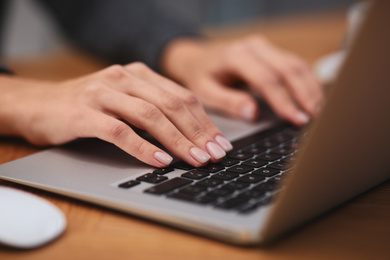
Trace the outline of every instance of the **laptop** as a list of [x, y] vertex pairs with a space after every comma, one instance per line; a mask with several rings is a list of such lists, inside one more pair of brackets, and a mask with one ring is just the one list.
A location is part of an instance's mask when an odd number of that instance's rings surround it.
[[374, 1], [365, 21], [331, 90], [321, 115], [303, 130], [284, 123], [271, 116], [255, 124], [250, 124], [216, 115], [210, 115], [214, 121], [234, 144], [235, 150], [231, 152], [219, 163], [195, 169], [179, 161], [165, 169], [157, 169], [143, 164], [111, 144], [95, 139], [79, 140], [63, 146], [45, 150], [0, 166], [0, 178], [97, 204], [195, 233], [230, 243], [242, 245], [263, 244], [269, 242], [304, 223], [349, 200], [355, 196], [389, 179], [390, 171], [389, 149], [390, 145], [390, 70], [390, 35], [388, 27], [390, 23], [390, 1]]

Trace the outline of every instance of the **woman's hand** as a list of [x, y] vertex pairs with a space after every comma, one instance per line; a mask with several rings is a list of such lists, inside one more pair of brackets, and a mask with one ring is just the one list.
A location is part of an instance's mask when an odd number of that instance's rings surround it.
[[322, 89], [311, 72], [308, 65], [296, 56], [276, 47], [263, 37], [255, 35], [229, 43], [215, 43], [190, 39], [177, 39], [168, 46], [163, 57], [162, 68], [167, 75], [191, 89], [205, 106], [222, 112], [229, 115], [251, 121], [255, 120], [260, 112], [256, 100], [247, 92], [231, 86], [238, 82], [243, 82], [250, 87], [251, 91], [261, 96], [280, 117], [297, 125], [301, 125], [307, 123], [311, 117], [315, 116], [320, 108], [323, 97]]
[[172, 157], [164, 151], [145, 140], [135, 133], [132, 126], [145, 130], [153, 136], [172, 153], [188, 163], [198, 167], [205, 164], [210, 160], [216, 161], [222, 158], [232, 147], [230, 143], [208, 117], [198, 99], [188, 90], [157, 74], [141, 63], [133, 63], [126, 66], [115, 65], [98, 72], [80, 78], [59, 83], [42, 82], [22, 79], [15, 77], [1, 77], [0, 118], [0, 134], [17, 135], [24, 137], [32, 143], [42, 145], [62, 144], [81, 137], [96, 137], [114, 144], [133, 156], [146, 163], [158, 167], [165, 167], [171, 163]]

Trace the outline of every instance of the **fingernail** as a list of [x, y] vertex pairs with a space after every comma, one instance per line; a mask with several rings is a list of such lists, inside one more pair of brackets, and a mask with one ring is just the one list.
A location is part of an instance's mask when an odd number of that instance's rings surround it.
[[155, 152], [154, 154], [154, 158], [160, 162], [161, 163], [165, 165], [167, 165], [171, 164], [171, 163], [173, 159], [171, 156], [165, 153], [161, 152]]
[[310, 117], [305, 113], [304, 112], [300, 112], [296, 114], [296, 118], [301, 124], [305, 124], [309, 122], [310, 121]]
[[223, 148], [225, 152], [227, 152], [233, 149], [233, 147], [231, 143], [224, 137], [220, 135], [217, 135], [215, 138], [216, 142]]
[[243, 105], [242, 105], [239, 112], [241, 114], [239, 114], [242, 119], [249, 121], [253, 121], [255, 118], [256, 113], [256, 109], [253, 105], [249, 104], [245, 104]]
[[197, 147], [192, 147], [189, 151], [190, 155], [197, 161], [203, 164], [210, 160], [211, 156], [199, 148]]
[[226, 153], [220, 146], [213, 142], [208, 142], [206, 145], [208, 151], [214, 159], [219, 159], [225, 156], [226, 154]]

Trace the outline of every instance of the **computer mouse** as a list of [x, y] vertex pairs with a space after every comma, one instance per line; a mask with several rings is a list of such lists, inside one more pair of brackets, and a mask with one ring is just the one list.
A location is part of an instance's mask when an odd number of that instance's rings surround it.
[[63, 233], [66, 227], [66, 219], [63, 213], [54, 205], [48, 201], [33, 194], [10, 187], [0, 186], [0, 244], [7, 246], [16, 248], [29, 249], [41, 246], [53, 240]]

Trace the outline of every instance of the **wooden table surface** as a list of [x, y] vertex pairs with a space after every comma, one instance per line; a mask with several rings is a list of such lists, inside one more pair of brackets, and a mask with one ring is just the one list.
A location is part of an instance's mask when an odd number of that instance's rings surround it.
[[[86, 203], [0, 180], [0, 185], [9, 185], [38, 194], [54, 203], [65, 213], [68, 223], [65, 233], [57, 240], [41, 248], [26, 251], [0, 247], [0, 259], [40, 259], [164, 259], [221, 259], [225, 260], [266, 259], [390, 259], [390, 181], [371, 190], [269, 246], [247, 247], [238, 247], [191, 234]], [[318, 58], [337, 49], [341, 44], [345, 30], [344, 12], [334, 12], [307, 15], [296, 17], [280, 18], [228, 29], [220, 29], [208, 30], [207, 33], [219, 39], [229, 39], [255, 32], [262, 32], [273, 42], [300, 55], [312, 63]], [[20, 75], [42, 79], [59, 80], [81, 75], [101, 69], [105, 64], [83, 54], [72, 51], [54, 54], [36, 59], [9, 62]], [[2, 137], [0, 141], [0, 163], [5, 163], [41, 150], [19, 139]]]

